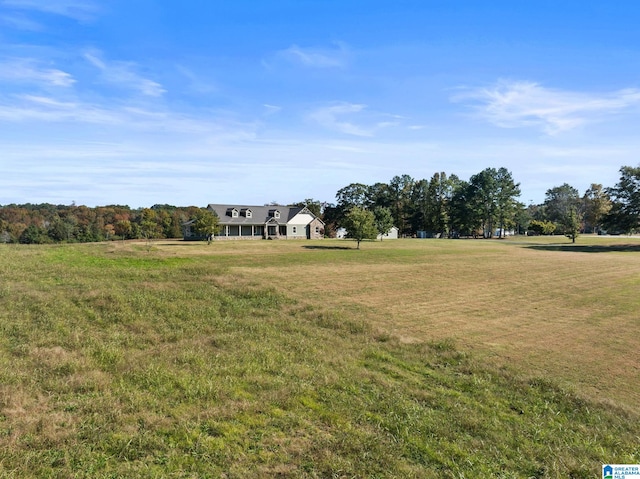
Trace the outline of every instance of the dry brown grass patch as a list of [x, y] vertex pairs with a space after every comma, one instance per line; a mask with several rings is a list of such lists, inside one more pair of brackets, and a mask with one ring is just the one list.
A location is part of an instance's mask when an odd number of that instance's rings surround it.
[[304, 305], [335, 312], [350, 321], [367, 323], [376, 330], [407, 342], [427, 342], [451, 339], [460, 347], [471, 349], [480, 357], [519, 369], [525, 374], [554, 377], [559, 382], [597, 399], [607, 398], [634, 409], [640, 409], [640, 385], [637, 374], [640, 355], [632, 340], [640, 333], [637, 312], [640, 308], [640, 297], [637, 293], [640, 275], [640, 256], [636, 252], [640, 243], [637, 238], [580, 238], [580, 248], [573, 247], [559, 237], [551, 238], [518, 238], [509, 241], [455, 240], [407, 240], [364, 243], [362, 251], [344, 249], [355, 245], [344, 241], [219, 241], [212, 244], [163, 241], [155, 242], [152, 255], [220, 258], [230, 274], [206, 278], [226, 287], [249, 287], [272, 288]]
[[[266, 266], [260, 269], [260, 279], [284, 293], [314, 305], [340, 311], [352, 319], [363, 320], [408, 342], [441, 340], [448, 337], [481, 355], [518, 368], [530, 375], [552, 376], [565, 385], [572, 385], [592, 397], [599, 398], [613, 390], [623, 404], [640, 407], [636, 364], [640, 363], [640, 353], [630, 342], [640, 332], [635, 309], [629, 309], [629, 302], [640, 305], [639, 299], [630, 297], [628, 283], [633, 275], [640, 275], [640, 257], [632, 254], [621, 255], [529, 250], [505, 244], [497, 251], [479, 249], [477, 257], [450, 255], [417, 257], [412, 264], [376, 263], [323, 264], [313, 265], [313, 274], [309, 274], [309, 267], [283, 266]], [[233, 270], [247, 276], [254, 272], [254, 268], [239, 267]]]

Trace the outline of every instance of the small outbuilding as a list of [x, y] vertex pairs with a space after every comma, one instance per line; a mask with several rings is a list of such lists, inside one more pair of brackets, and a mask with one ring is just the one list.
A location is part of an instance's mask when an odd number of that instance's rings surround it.
[[[399, 230], [397, 227], [393, 226], [388, 232], [383, 235], [379, 234], [377, 236], [377, 240], [394, 239], [398, 239], [399, 235]], [[346, 229], [341, 227], [336, 230], [336, 238], [340, 239], [344, 239], [348, 237], [348, 233]]]
[[394, 239], [398, 239], [399, 230], [396, 226], [392, 226], [390, 230], [386, 233], [384, 235], [380, 234], [377, 235], [377, 239], [379, 240]]

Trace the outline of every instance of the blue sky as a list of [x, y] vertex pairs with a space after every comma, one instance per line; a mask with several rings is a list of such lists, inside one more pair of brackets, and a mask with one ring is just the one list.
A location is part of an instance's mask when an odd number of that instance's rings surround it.
[[521, 185], [523, 202], [542, 202], [546, 190], [566, 182], [583, 192], [592, 183], [614, 186], [622, 165], [638, 166], [640, 157], [640, 1], [619, 1], [335, 0], [0, 0], [0, 204], [31, 203], [150, 206], [157, 203], [204, 206], [209, 203], [263, 204], [272, 201], [286, 203], [311, 198], [332, 202], [337, 190], [355, 181], [371, 185], [405, 173], [421, 180], [441, 171], [466, 179], [487, 167], [507, 167]]

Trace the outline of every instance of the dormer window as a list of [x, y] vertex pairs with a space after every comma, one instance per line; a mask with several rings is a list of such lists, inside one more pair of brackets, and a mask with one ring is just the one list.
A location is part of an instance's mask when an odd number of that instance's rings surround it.
[[270, 210], [269, 212], [272, 217], [276, 219], [278, 219], [280, 218], [280, 214], [279, 210]]
[[241, 210], [242, 217], [243, 216], [247, 218], [252, 218], [252, 212], [250, 209], [246, 208], [245, 208]]
[[227, 215], [232, 217], [233, 218], [237, 218], [239, 215], [239, 211], [235, 208], [228, 208], [227, 211]]

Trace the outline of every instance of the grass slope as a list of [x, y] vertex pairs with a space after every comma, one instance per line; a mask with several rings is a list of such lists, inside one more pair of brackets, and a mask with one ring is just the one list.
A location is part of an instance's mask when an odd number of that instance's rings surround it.
[[[487, 361], [478, 348], [460, 348], [445, 336], [402, 343], [365, 307], [349, 307], [350, 301], [332, 296], [331, 277], [324, 278], [327, 292], [320, 302], [321, 288], [305, 296], [287, 282], [273, 283], [281, 268], [290, 268], [293, 276], [315, 278], [313, 268], [330, 265], [352, 273], [385, 264], [391, 269], [412, 264], [426, 252], [401, 243], [358, 252], [339, 249], [344, 243], [216, 244], [211, 248], [177, 243], [158, 244], [153, 251], [127, 244], [0, 248], [0, 472], [3, 477], [540, 477], [597, 477], [602, 463], [639, 463], [637, 414], [632, 409], [595, 401], [561, 386], [559, 381], [521, 375], [497, 361]], [[438, 256], [464, 257], [465, 253], [447, 245]], [[479, 249], [466, 252], [469, 266], [485, 253]], [[368, 297], [375, 298], [377, 289], [373, 284]], [[428, 251], [436, 264], [435, 250]]]

